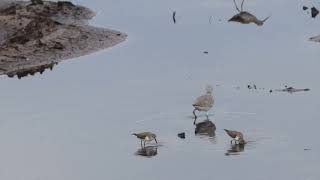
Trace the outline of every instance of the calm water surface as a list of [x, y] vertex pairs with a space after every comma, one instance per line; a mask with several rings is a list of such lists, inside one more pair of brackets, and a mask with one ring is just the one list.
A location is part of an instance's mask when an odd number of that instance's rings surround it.
[[[99, 26], [113, 28], [128, 33], [128, 41], [113, 48], [98, 53], [61, 63], [53, 71], [20, 80], [1, 76], [0, 143], [0, 179], [13, 180], [100, 180], [104, 179], [121, 180], [144, 179], [156, 180], [173, 179], [193, 180], [197, 179], [244, 180], [252, 179], [267, 180], [273, 179], [286, 180], [318, 180], [320, 176], [319, 168], [320, 164], [318, 132], [320, 123], [319, 66], [320, 44], [309, 42], [307, 38], [320, 34], [319, 25], [319, 18], [311, 19], [309, 14], [301, 9], [303, 5], [312, 5], [319, 6], [319, 3], [287, 0], [249, 0], [245, 3], [244, 8], [261, 19], [271, 15], [270, 19], [261, 27], [227, 22], [236, 12], [232, 0], [164, 0], [160, 1], [140, 0], [79, 0], [74, 2], [90, 7], [99, 13], [92, 23]], [[195, 135], [192, 114], [192, 104], [195, 98], [203, 93], [206, 83], [214, 86], [215, 105], [211, 112], [210, 121], [214, 122], [217, 128], [215, 136]], [[140, 150], [140, 143], [131, 133], [145, 130], [156, 132], [160, 146]], [[235, 147], [230, 145], [230, 139], [223, 130], [224, 128], [242, 131], [249, 142], [245, 147]], [[298, 88], [310, 88], [311, 91], [292, 94], [282, 93], [268, 93], [269, 89], [279, 88], [288, 85]], [[267, 89], [250, 90], [245, 87], [249, 84], [255, 84], [260, 88]], [[177, 24], [172, 24], [172, 11], [177, 11]], [[186, 140], [176, 137], [179, 132], [186, 132]], [[209, 23], [209, 16], [213, 16], [213, 22]], [[206, 119], [202, 115], [198, 122]]]

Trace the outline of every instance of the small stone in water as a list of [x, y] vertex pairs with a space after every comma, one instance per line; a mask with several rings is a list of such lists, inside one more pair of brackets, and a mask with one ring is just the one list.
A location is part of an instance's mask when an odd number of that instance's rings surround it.
[[179, 138], [184, 139], [185, 139], [185, 132], [181, 132], [183, 133], [179, 133], [178, 136]]
[[319, 13], [318, 9], [317, 9], [314, 7], [312, 7], [311, 10], [311, 14], [312, 18], [315, 18]]

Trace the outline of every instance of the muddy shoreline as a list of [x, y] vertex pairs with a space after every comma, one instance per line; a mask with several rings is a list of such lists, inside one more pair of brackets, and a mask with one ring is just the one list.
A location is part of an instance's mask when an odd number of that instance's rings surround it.
[[88, 24], [88, 20], [92, 19], [96, 14], [86, 7], [75, 5], [70, 2], [64, 1], [53, 2], [49, 1], [43, 1], [43, 3], [33, 3], [29, 1], [15, 1], [13, 2], [4, 2], [0, 3], [0, 75], [7, 74], [10, 78], [16, 75], [20, 78], [29, 75], [35, 74], [35, 71], [43, 72], [43, 67], [51, 67], [61, 61], [85, 55], [114, 46], [126, 40], [127, 34], [114, 30], [91, 26]]

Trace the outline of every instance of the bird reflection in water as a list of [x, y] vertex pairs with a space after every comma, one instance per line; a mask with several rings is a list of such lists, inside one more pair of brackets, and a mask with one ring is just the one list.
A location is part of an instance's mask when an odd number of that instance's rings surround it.
[[245, 145], [246, 144], [231, 144], [230, 150], [229, 148], [225, 154], [226, 156], [233, 155], [240, 155], [240, 153], [244, 151]]
[[205, 121], [195, 124], [196, 128], [195, 126], [195, 135], [202, 135], [212, 137], [216, 136], [215, 135], [215, 133], [216, 127], [214, 123], [208, 119], [205, 120]]
[[148, 157], [149, 158], [157, 155], [158, 154], [157, 150], [157, 146], [146, 146], [148, 147], [143, 147], [137, 150], [135, 154], [135, 155], [140, 156]]
[[252, 14], [246, 11], [243, 11], [243, 6], [244, 0], [242, 0], [241, 7], [241, 11], [238, 7], [235, 0], [234, 1], [234, 2], [236, 9], [239, 13], [233, 16], [229, 21], [238, 22], [244, 24], [248, 24], [253, 23], [259, 26], [262, 26], [264, 23], [269, 17], [265, 18], [264, 20], [260, 20], [257, 18]]

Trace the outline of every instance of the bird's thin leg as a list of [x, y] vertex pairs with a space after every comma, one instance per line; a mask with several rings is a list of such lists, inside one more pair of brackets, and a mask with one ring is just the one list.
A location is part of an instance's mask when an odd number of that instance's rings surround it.
[[145, 148], [146, 141], [144, 141], [144, 146]]
[[196, 109], [194, 109], [193, 112], [195, 119], [197, 119], [197, 117], [196, 112], [195, 114]]
[[244, 0], [242, 0], [241, 7], [241, 11], [242, 13], [243, 9]]
[[206, 115], [207, 119], [209, 119], [209, 115], [207, 110]]
[[194, 121], [193, 123], [195, 126], [197, 118], [195, 111], [197, 110], [195, 108], [193, 112], [194, 116]]
[[143, 147], [142, 143], [142, 139], [141, 142], [141, 147]]
[[233, 0], [234, 3], [237, 11], [240, 12], [239, 8], [238, 8], [235, 0]]

